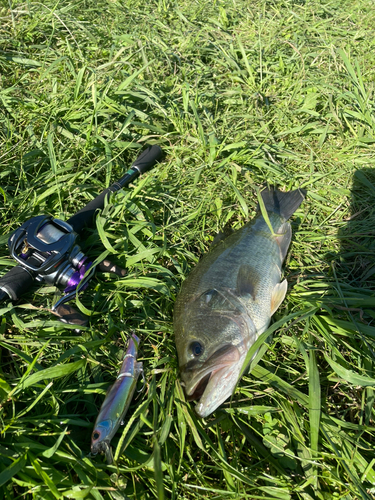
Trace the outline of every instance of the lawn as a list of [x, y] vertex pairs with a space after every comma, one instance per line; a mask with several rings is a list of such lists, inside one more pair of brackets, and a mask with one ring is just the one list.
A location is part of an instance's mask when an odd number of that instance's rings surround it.
[[[125, 278], [98, 272], [74, 305], [90, 317], [89, 324], [79, 332], [57, 320], [49, 311], [61, 292], [51, 285], [39, 285], [14, 304], [6, 300], [0, 304], [0, 499], [169, 499], [370, 500], [375, 494], [374, 364], [375, 358], [375, 223], [375, 12], [371, 0], [293, 1], [199, 0], [47, 0], [43, 2], [5, 0], [0, 3], [0, 277], [14, 265], [7, 248], [8, 235], [30, 217], [45, 214], [66, 220], [103, 190], [121, 177], [147, 144], [158, 144], [166, 156], [152, 171], [108, 199], [93, 228], [85, 230], [80, 246], [96, 262], [106, 257], [128, 270]], [[283, 271], [289, 283], [286, 298], [261, 341], [260, 354], [240, 381], [232, 398], [206, 420], [195, 417], [194, 404], [186, 401], [180, 384], [172, 324], [174, 300], [184, 279], [226, 224], [238, 229], [255, 215], [258, 189], [267, 184], [285, 189], [306, 188], [308, 197], [292, 218], [293, 238]], [[120, 367], [127, 340], [133, 330], [141, 339], [139, 359], [143, 362], [146, 384], [137, 395], [112, 443], [115, 462], [107, 466], [104, 456], [90, 456], [90, 436], [101, 404]]]

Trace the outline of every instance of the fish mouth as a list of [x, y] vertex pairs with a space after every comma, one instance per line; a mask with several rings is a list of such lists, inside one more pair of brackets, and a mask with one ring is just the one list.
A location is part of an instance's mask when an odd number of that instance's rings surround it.
[[231, 395], [237, 382], [240, 370], [242, 366], [242, 357], [239, 350], [236, 346], [230, 344], [222, 347], [215, 351], [203, 364], [196, 359], [186, 364], [182, 372], [181, 376], [185, 386], [185, 392], [188, 400], [200, 400], [195, 409], [198, 415], [202, 417], [206, 417]]
[[197, 383], [195, 388], [191, 394], [187, 394], [187, 400], [190, 401], [199, 400], [203, 394], [206, 388], [213, 373], [214, 372], [211, 372], [201, 378]]

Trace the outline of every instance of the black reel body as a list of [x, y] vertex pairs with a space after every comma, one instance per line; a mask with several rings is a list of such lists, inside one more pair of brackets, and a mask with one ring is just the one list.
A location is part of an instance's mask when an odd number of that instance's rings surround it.
[[[72, 298], [76, 292], [82, 290], [94, 273], [95, 269], [76, 242], [79, 236], [67, 222], [47, 216], [36, 216], [27, 221], [10, 236], [8, 243], [11, 256], [15, 259], [23, 271], [29, 273], [33, 281], [42, 282], [52, 285], [65, 287], [64, 294], [52, 307], [52, 311], [64, 322], [80, 326], [86, 326], [88, 319], [69, 305], [62, 305]], [[90, 273], [85, 274], [90, 268]]]
[[67, 286], [73, 275], [82, 265], [86, 258], [79, 247], [76, 243], [78, 236], [74, 231], [71, 225], [59, 219], [54, 219], [50, 216], [38, 216], [32, 218], [26, 222], [9, 238], [8, 243], [11, 256], [24, 268], [32, 274], [36, 280], [42, 282], [44, 281], [49, 284]]

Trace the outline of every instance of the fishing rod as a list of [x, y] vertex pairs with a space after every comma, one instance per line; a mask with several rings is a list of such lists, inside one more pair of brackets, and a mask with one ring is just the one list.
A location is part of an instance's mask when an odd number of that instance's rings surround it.
[[[7, 299], [15, 301], [31, 289], [35, 281], [52, 285], [65, 287], [63, 297], [54, 304], [51, 311], [64, 322], [83, 326], [89, 319], [66, 304], [79, 291], [83, 290], [95, 272], [95, 268], [77, 243], [80, 234], [84, 228], [92, 225], [96, 211], [103, 208], [106, 197], [115, 192], [127, 186], [139, 176], [151, 169], [162, 156], [162, 151], [159, 146], [153, 145], [144, 150], [124, 175], [66, 221], [43, 215], [33, 217], [21, 225], [8, 239], [8, 245], [11, 257], [16, 260], [17, 265], [0, 278], [0, 302]], [[103, 271], [110, 272], [123, 276], [125, 271], [114, 265], [109, 261], [105, 261], [97, 266]]]

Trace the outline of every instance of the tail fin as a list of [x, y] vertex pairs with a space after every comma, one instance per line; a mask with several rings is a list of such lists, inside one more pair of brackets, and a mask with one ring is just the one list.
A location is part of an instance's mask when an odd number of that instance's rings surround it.
[[268, 212], [274, 212], [280, 215], [284, 220], [288, 220], [291, 216], [298, 208], [304, 199], [306, 195], [306, 191], [303, 189], [298, 189], [291, 191], [287, 192], [283, 192], [276, 189], [271, 188], [267, 188], [261, 192], [262, 199]]

